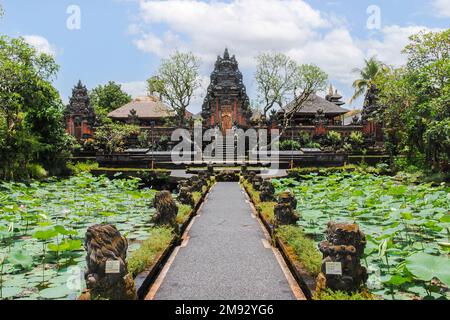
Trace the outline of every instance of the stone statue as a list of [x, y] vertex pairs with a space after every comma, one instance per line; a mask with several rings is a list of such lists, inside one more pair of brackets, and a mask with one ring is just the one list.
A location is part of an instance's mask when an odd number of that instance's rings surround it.
[[208, 164], [207, 169], [208, 173], [210, 177], [214, 176], [214, 168], [212, 164]]
[[252, 184], [253, 184], [253, 180], [254, 180], [256, 176], [256, 172], [252, 171], [248, 173], [248, 176], [247, 181]]
[[191, 189], [188, 184], [187, 180], [184, 180], [179, 183], [178, 188], [178, 194], [177, 199], [181, 204], [188, 205], [192, 207], [194, 206], [194, 202]]
[[168, 191], [161, 191], [156, 194], [153, 203], [154, 208], [156, 208], [156, 214], [151, 221], [157, 225], [168, 225], [173, 227], [178, 232], [178, 225], [176, 221], [177, 216], [178, 212], [178, 208], [173, 198], [171, 193]]
[[239, 180], [239, 176], [236, 172], [223, 170], [216, 176], [217, 181], [222, 182], [238, 182]]
[[192, 190], [194, 192], [202, 192], [203, 182], [199, 177], [195, 175], [190, 178], [191, 191]]
[[263, 180], [261, 176], [255, 175], [255, 176], [252, 181], [252, 185], [255, 191], [260, 191], [261, 189], [261, 185], [262, 187]]
[[84, 246], [87, 253], [86, 257], [87, 269], [85, 273], [85, 278], [88, 291], [81, 296], [79, 300], [94, 300], [98, 299], [119, 300], [137, 300], [137, 295], [133, 278], [128, 272], [126, 259], [128, 246], [128, 242], [113, 225], [95, 225], [87, 229], [85, 237]]
[[264, 180], [260, 188], [260, 200], [264, 202], [271, 202], [275, 200], [274, 196], [275, 192], [275, 189], [271, 181], [265, 180]]
[[[326, 237], [326, 241], [322, 241], [318, 246], [323, 255], [322, 270], [321, 277], [326, 279], [325, 283], [326, 287], [335, 290], [351, 292], [356, 291], [366, 282], [368, 277], [366, 268], [361, 265], [360, 261], [363, 256], [366, 243], [365, 235], [359, 228], [358, 224], [345, 224], [330, 222], [325, 233]], [[336, 272], [336, 265], [339, 267]], [[333, 267], [333, 271], [329, 270]]]
[[299, 217], [296, 211], [297, 201], [291, 192], [287, 191], [280, 194], [278, 198], [278, 202], [275, 207], [274, 211], [275, 215], [275, 226], [284, 225], [289, 225], [296, 224], [299, 219]]

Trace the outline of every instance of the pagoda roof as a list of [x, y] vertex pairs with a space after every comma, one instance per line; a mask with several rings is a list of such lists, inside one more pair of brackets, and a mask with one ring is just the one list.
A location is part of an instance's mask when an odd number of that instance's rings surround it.
[[[342, 115], [348, 113], [350, 110], [341, 107], [315, 94], [312, 94], [309, 99], [305, 102], [303, 106], [300, 110], [295, 113], [298, 115], [314, 115], [321, 109], [323, 110], [324, 114], [329, 115]], [[292, 101], [284, 107], [278, 112], [288, 111], [293, 109], [295, 101]]]
[[152, 96], [145, 97], [139, 97], [130, 102], [123, 106], [109, 113], [108, 117], [115, 119], [127, 119], [133, 109], [136, 111], [136, 115], [141, 119], [153, 119], [169, 117], [173, 116], [173, 112], [171, 112], [170, 108], [161, 101], [158, 97]]

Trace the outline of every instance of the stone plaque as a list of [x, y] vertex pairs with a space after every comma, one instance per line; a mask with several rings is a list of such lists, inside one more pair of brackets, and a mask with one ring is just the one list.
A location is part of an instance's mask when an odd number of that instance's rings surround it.
[[108, 260], [107, 262], [106, 260], [105, 273], [108, 274], [115, 274], [120, 273], [120, 261], [118, 260]]
[[342, 275], [342, 263], [340, 262], [327, 262], [326, 265], [326, 274], [329, 275]]

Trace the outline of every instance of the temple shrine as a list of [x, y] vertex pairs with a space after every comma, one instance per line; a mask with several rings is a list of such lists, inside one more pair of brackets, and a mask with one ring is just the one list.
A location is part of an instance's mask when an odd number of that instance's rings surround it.
[[235, 127], [245, 128], [249, 127], [252, 114], [249, 100], [243, 80], [243, 76], [239, 69], [237, 60], [234, 55], [231, 58], [228, 49], [225, 49], [223, 57], [218, 56], [214, 70], [211, 75], [211, 82], [208, 88], [206, 96], [203, 103], [201, 116], [203, 120], [203, 126], [206, 128], [217, 127], [221, 129], [223, 133]]
[[66, 127], [67, 132], [73, 136], [78, 140], [86, 140], [92, 138], [94, 134], [94, 130], [96, 119], [94, 108], [91, 106], [87, 88], [79, 81], [77, 85], [73, 88], [71, 97], [64, 113], [65, 117]]

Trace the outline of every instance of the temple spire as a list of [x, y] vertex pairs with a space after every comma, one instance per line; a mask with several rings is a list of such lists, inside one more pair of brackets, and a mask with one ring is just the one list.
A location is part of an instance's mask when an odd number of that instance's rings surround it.
[[226, 49], [225, 47], [224, 58], [225, 60], [229, 60], [230, 58], [229, 52], [227, 47]]

